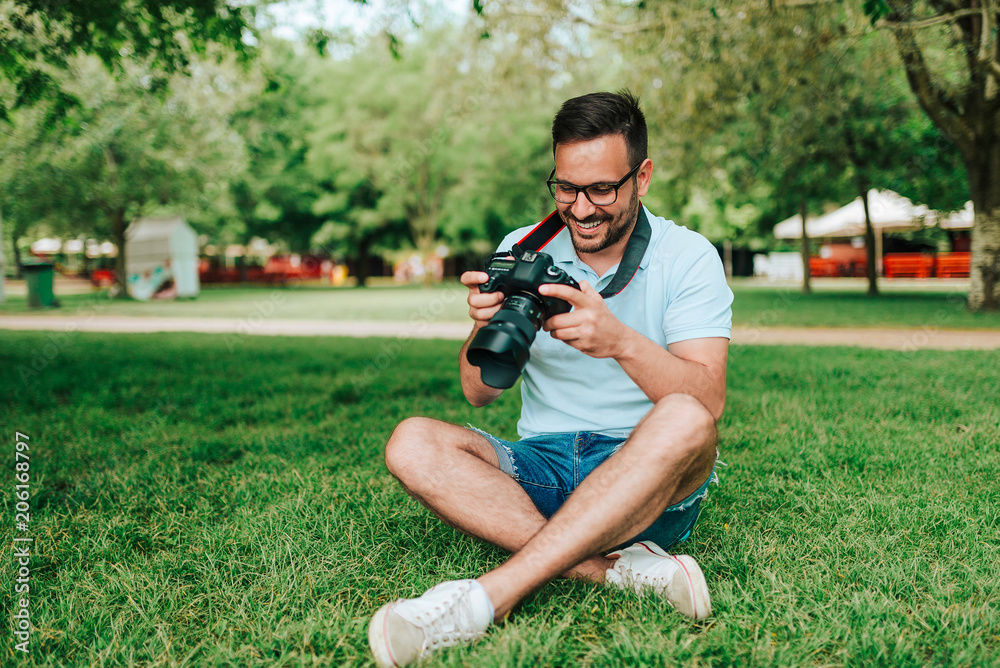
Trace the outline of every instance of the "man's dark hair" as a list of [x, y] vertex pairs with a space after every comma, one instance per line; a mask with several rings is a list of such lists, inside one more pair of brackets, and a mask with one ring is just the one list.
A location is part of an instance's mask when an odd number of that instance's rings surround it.
[[647, 158], [647, 129], [645, 119], [639, 105], [639, 98], [625, 89], [612, 93], [606, 92], [592, 93], [565, 101], [553, 120], [552, 129], [553, 154], [558, 144], [587, 141], [608, 135], [623, 135], [627, 146], [627, 158], [631, 167]]

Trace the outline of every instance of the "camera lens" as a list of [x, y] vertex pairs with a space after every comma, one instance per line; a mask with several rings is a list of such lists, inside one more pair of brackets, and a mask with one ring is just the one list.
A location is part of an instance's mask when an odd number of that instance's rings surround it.
[[476, 334], [467, 351], [467, 358], [471, 365], [480, 367], [482, 380], [486, 385], [499, 389], [506, 389], [512, 387], [521, 373], [529, 358], [529, 349], [541, 324], [542, 316], [542, 305], [533, 296], [521, 294], [509, 297], [491, 321]]

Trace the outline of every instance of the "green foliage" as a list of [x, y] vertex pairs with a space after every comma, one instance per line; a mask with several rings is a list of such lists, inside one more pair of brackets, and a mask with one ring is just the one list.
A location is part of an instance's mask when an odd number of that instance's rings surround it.
[[297, 51], [292, 44], [272, 39], [261, 43], [255, 74], [263, 82], [254, 94], [242, 99], [231, 123], [247, 146], [248, 157], [245, 169], [229, 178], [230, 191], [241, 228], [232, 240], [245, 243], [254, 236], [286, 242], [293, 252], [306, 252], [312, 249], [312, 238], [324, 220], [312, 210], [320, 191], [319, 181], [307, 165], [312, 116], [308, 111], [322, 102], [314, 80], [315, 56]]
[[133, 217], [167, 208], [171, 213], [197, 213], [216, 205], [226, 190], [226, 182], [242, 170], [243, 145], [239, 136], [227, 126], [234, 102], [243, 98], [254, 84], [223, 57], [194, 63], [187, 74], [170, 74], [141, 60], [123, 61], [117, 77], [92, 55], [70, 58], [55, 83], [77, 102], [52, 126], [44, 122], [54, 103], [44, 101], [17, 110], [0, 143], [0, 204], [14, 222], [14, 235], [19, 238], [28, 225], [44, 222], [50, 233], [69, 236], [85, 234], [112, 239], [119, 248], [118, 279], [124, 279], [124, 230]]
[[396, 58], [375, 40], [344, 60], [335, 60], [322, 69], [316, 83], [326, 96], [314, 113], [308, 166], [324, 190], [313, 210], [329, 219], [323, 236], [355, 248], [370, 247], [384, 252], [400, 246], [399, 229], [405, 229], [403, 243], [426, 255], [442, 242], [457, 252], [489, 253], [505, 232], [540, 219], [553, 206], [541, 183], [552, 165], [548, 127], [561, 94], [533, 80], [539, 71], [525, 58], [491, 42], [471, 42], [452, 28], [423, 31], [408, 42], [405, 58]]
[[768, 241], [772, 224], [797, 212], [804, 198], [815, 212], [830, 203], [844, 204], [869, 187], [893, 187], [915, 200], [946, 209], [963, 204], [968, 193], [958, 155], [913, 100], [897, 55], [857, 8], [843, 3], [799, 5], [698, 2], [681, 5], [668, 2], [609, 3], [587, 8], [552, 0], [541, 3], [487, 6], [482, 21], [492, 35], [521, 30], [519, 17], [529, 16], [536, 30], [530, 35], [548, 45], [549, 55], [564, 63], [582, 55], [571, 51], [579, 43], [596, 52], [606, 48], [606, 61], [627, 60], [618, 81], [637, 91], [644, 100], [651, 138], [650, 155], [657, 167], [648, 203], [717, 240], [728, 239], [757, 248]]
[[[872, 187], [892, 188], [911, 198], [946, 210], [960, 207], [969, 196], [958, 154], [912, 100], [901, 66], [883, 35], [866, 28], [861, 18], [839, 4], [805, 9], [776, 8], [772, 11], [742, 10], [734, 4], [718, 15], [711, 30], [715, 51], [704, 63], [697, 60], [703, 53], [700, 43], [675, 40], [672, 53], [690, 68], [681, 83], [707, 79], [712, 85], [694, 85], [694, 109], [706, 131], [695, 135], [698, 149], [684, 151], [692, 170], [687, 182], [693, 192], [714, 192], [720, 218], [731, 231], [717, 229], [711, 238], [728, 237], [745, 241], [758, 233], [769, 234], [772, 224], [798, 211], [800, 201], [806, 200], [814, 212], [830, 201], [842, 204]], [[734, 216], [732, 208], [749, 205], [756, 216]]]
[[[214, 0], [157, 3], [109, 2], [51, 7], [51, 15], [35, 11], [47, 3], [0, 2], [0, 34], [11, 38], [6, 79], [0, 76], [0, 100], [21, 129], [5, 128], [0, 147], [0, 206], [19, 234], [35, 223], [75, 234], [109, 231], [107, 200], [131, 217], [141, 209], [184, 208], [200, 231], [219, 243], [244, 243], [258, 235], [297, 251], [323, 249], [363, 267], [372, 253], [392, 259], [402, 251], [428, 254], [443, 243], [455, 254], [483, 256], [510, 230], [537, 220], [554, 208], [542, 183], [551, 166], [549, 122], [562, 100], [585, 92], [629, 86], [641, 95], [650, 126], [650, 155], [656, 167], [647, 206], [712, 238], [763, 250], [771, 243], [770, 228], [807, 201], [812, 210], [853, 199], [865, 184], [890, 188], [935, 208], [958, 208], [969, 195], [960, 163], [949, 142], [913, 103], [898, 60], [857, 7], [842, 4], [751, 6], [734, 3], [605, 3], [591, 8], [559, 2], [475, 4], [467, 22], [441, 25], [428, 5], [395, 0], [359, 34], [336, 31], [306, 37], [327, 56], [264, 35], [249, 67], [237, 70], [230, 28], [253, 17], [255, 4], [230, 11]], [[115, 73], [67, 72], [85, 60], [60, 54], [60, 44], [100, 51]], [[134, 171], [109, 186], [105, 145], [131, 145]], [[212, 71], [230, 87], [198, 98]], [[113, 79], [118, 91], [101, 103], [93, 95]], [[192, 123], [191, 132], [167, 133], [164, 129]], [[58, 191], [38, 197], [50, 181]], [[52, 46], [50, 59], [32, 56]], [[226, 21], [207, 20], [213, 10]]]
[[[0, 5], [0, 76], [14, 82], [18, 92], [14, 105], [33, 104], [48, 95], [60, 95], [50, 68], [61, 68], [78, 52], [94, 54], [110, 66], [116, 67], [133, 56], [149, 61], [168, 72], [185, 70], [191, 62], [191, 50], [205, 54], [210, 43], [218, 43], [245, 57], [249, 52], [243, 37], [245, 33], [254, 31], [257, 7], [261, 2], [236, 4], [222, 0], [158, 0], [154, 3], [135, 0], [105, 0], [81, 2], [42, 0], [4, 0]], [[0, 99], [0, 115], [11, 106]]]

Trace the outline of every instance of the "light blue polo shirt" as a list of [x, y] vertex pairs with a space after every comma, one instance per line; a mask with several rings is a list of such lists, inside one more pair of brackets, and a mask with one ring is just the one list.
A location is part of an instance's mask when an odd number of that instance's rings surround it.
[[[730, 337], [732, 293], [727, 284], [719, 254], [703, 236], [669, 220], [654, 216], [645, 208], [652, 236], [635, 277], [621, 293], [605, 301], [618, 320], [664, 347], [679, 341], [707, 337]], [[530, 358], [521, 377], [522, 411], [517, 430], [522, 438], [548, 433], [590, 431], [625, 437], [652, 407], [652, 403], [614, 360], [592, 358], [541, 330], [530, 348]], [[599, 292], [613, 279], [617, 265], [600, 277], [578, 257], [565, 227], [542, 250], [574, 279], [588, 282]], [[535, 226], [526, 226], [506, 236], [497, 249], [506, 252]]]

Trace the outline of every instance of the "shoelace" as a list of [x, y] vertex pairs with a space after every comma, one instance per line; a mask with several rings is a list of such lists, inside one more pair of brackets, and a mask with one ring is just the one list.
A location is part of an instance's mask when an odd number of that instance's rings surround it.
[[424, 638], [423, 649], [433, 649], [471, 642], [483, 634], [474, 628], [474, 619], [470, 596], [467, 595], [468, 587], [454, 590], [449, 600], [440, 602], [427, 612], [416, 615], [416, 620], [424, 630]]

